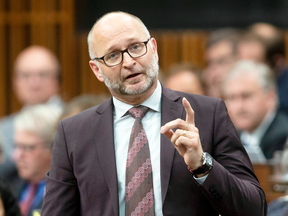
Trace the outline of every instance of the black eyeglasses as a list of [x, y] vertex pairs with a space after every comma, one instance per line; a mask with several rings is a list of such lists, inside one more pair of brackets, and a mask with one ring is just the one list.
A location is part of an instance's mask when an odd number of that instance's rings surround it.
[[102, 60], [105, 64], [106, 66], [111, 67], [121, 64], [123, 60], [123, 53], [126, 52], [128, 53], [130, 57], [135, 58], [141, 57], [147, 53], [147, 43], [149, 42], [150, 38], [147, 41], [143, 42], [136, 43], [131, 45], [126, 49], [121, 51], [115, 51], [105, 55], [99, 58], [95, 58], [92, 60]]

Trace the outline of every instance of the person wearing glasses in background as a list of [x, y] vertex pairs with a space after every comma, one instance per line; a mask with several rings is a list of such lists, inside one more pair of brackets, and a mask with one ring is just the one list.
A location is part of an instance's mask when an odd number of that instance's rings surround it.
[[103, 16], [95, 23], [88, 36], [88, 43], [91, 60], [89, 65], [100, 82], [104, 82], [112, 94], [111, 98], [99, 105], [60, 122], [52, 153], [51, 168], [47, 175], [46, 193], [41, 214], [45, 216], [97, 215], [101, 216], [148, 215], [200, 215], [207, 216], [266, 215], [266, 205], [265, 196], [254, 174], [249, 158], [240, 142], [235, 129], [227, 114], [223, 100], [173, 91], [163, 86], [158, 80], [158, 57], [156, 40], [151, 38], [148, 30], [139, 18], [124, 12], [112, 12]]
[[43, 201], [45, 184], [45, 177], [50, 168], [52, 148], [56, 131], [56, 125], [62, 111], [58, 106], [52, 105], [36, 105], [25, 109], [18, 114], [15, 120], [15, 134], [14, 139], [15, 145], [15, 149], [13, 153], [13, 157], [15, 161], [18, 173], [20, 178], [9, 179], [10, 184], [11, 183], [17, 197], [22, 216], [33, 216], [33, 209], [41, 209]]

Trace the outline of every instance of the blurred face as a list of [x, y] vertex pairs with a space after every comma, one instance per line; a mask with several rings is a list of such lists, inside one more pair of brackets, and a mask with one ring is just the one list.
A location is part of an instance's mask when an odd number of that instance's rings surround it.
[[253, 41], [249, 42], [242, 42], [238, 44], [238, 55], [239, 59], [245, 59], [252, 60], [258, 62], [265, 62], [265, 49], [262, 44], [256, 41]]
[[249, 132], [253, 132], [261, 123], [268, 111], [272, 109], [272, 105], [275, 101], [275, 97], [274, 93], [270, 92], [264, 92], [258, 81], [257, 76], [246, 75], [244, 76], [238, 77], [229, 81], [225, 85], [224, 96], [227, 108], [230, 116], [236, 128], [240, 130], [244, 130]]
[[51, 150], [45, 147], [45, 144], [43, 140], [35, 134], [25, 131], [15, 130], [15, 139], [16, 147], [14, 151], [14, 157], [15, 161], [18, 171], [20, 177], [30, 182], [37, 183], [45, 178], [46, 173], [49, 171], [50, 167], [51, 154]]
[[[235, 55], [233, 52], [233, 48], [230, 42], [225, 41], [221, 41], [208, 49], [206, 53], [207, 64], [207, 68], [204, 72], [204, 77], [206, 84], [207, 82], [207, 87], [215, 88], [215, 91], [220, 91], [220, 86], [223, 79], [225, 75], [229, 72], [236, 60]], [[214, 95], [217, 96], [219, 95]]]
[[14, 88], [17, 99], [25, 105], [33, 105], [47, 102], [48, 99], [59, 92], [59, 85], [58, 81], [56, 68], [54, 59], [45, 51], [34, 48], [23, 53], [17, 60], [15, 64]]
[[[123, 60], [121, 64], [111, 67], [106, 66], [102, 60], [96, 61], [90, 60], [90, 66], [96, 76], [101, 82], [105, 82], [111, 93], [114, 96], [120, 100], [128, 103], [132, 101], [138, 104], [137, 98], [147, 99], [154, 91], [157, 86], [158, 68], [158, 62], [157, 47], [155, 39], [151, 38], [147, 44], [147, 54], [137, 58], [132, 58], [127, 52], [123, 53]], [[147, 36], [144, 31], [143, 27], [140, 23], [128, 16], [124, 16], [123, 14], [117, 14], [105, 18], [98, 23], [94, 30], [93, 41], [95, 41], [94, 52], [97, 57], [101, 57], [112, 52], [124, 50], [136, 43], [147, 41]]]
[[189, 71], [182, 71], [172, 76], [166, 80], [166, 82], [165, 86], [174, 90], [194, 94], [198, 94], [203, 95], [204, 93], [200, 82], [197, 76]]

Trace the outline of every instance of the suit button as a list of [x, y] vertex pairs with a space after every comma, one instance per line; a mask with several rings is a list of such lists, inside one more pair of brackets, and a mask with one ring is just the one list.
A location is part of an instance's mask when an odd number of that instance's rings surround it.
[[222, 199], [222, 196], [218, 193], [216, 193], [215, 198], [218, 199]]
[[216, 191], [215, 190], [214, 186], [210, 186], [209, 189], [210, 192]]

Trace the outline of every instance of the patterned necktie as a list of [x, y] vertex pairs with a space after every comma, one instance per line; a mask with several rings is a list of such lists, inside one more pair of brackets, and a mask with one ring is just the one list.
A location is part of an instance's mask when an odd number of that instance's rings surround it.
[[134, 107], [129, 110], [129, 114], [135, 119], [131, 134], [128, 153], [127, 157], [126, 170], [126, 177], [125, 200], [125, 216], [134, 216], [139, 215], [144, 216], [154, 216], [154, 197], [153, 190], [152, 173], [152, 169], [149, 149], [147, 137], [141, 121], [149, 109], [148, 107], [140, 106], [138, 107]]

